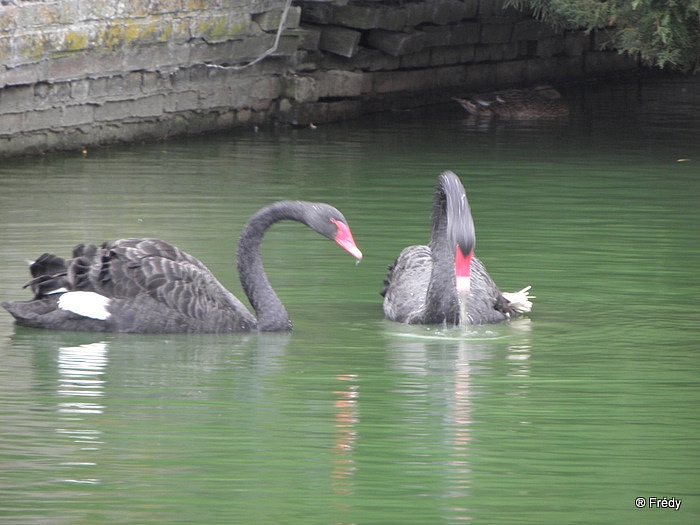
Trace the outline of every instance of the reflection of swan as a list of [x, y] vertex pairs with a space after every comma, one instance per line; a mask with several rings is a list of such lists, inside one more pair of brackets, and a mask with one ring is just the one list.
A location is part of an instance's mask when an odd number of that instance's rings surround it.
[[84, 428], [83, 423], [89, 420], [89, 414], [103, 414], [105, 408], [97, 399], [104, 395], [103, 387], [105, 382], [103, 378], [108, 361], [107, 354], [108, 346], [104, 341], [76, 346], [60, 347], [58, 353], [58, 366], [59, 376], [58, 395], [66, 400], [58, 403], [58, 411], [63, 417], [62, 426], [55, 431], [80, 446], [80, 461], [66, 461], [61, 464], [72, 469], [68, 471], [76, 476], [63, 479], [66, 483], [93, 484], [99, 483], [99, 479], [85, 475], [94, 474], [93, 469], [97, 464], [89, 460], [90, 456], [85, 454], [90, 450], [96, 450], [102, 442], [102, 432], [92, 427]]
[[333, 466], [331, 484], [336, 495], [345, 496], [352, 494], [352, 477], [356, 469], [353, 457], [355, 451], [357, 438], [358, 410], [358, 387], [356, 374], [340, 374], [335, 377], [342, 382], [342, 387], [332, 393], [337, 396], [335, 403], [335, 422]]
[[531, 305], [528, 294], [529, 287], [512, 294], [502, 293], [488, 274], [483, 264], [473, 255], [475, 243], [474, 226], [464, 188], [455, 173], [448, 171], [440, 175], [434, 194], [430, 245], [410, 246], [403, 250], [389, 270], [382, 293], [384, 297], [383, 307], [386, 317], [391, 320], [413, 324], [481, 324], [498, 322], [513, 317], [518, 314], [530, 311]]
[[493, 350], [502, 344], [499, 337], [477, 343], [471, 338], [462, 336], [458, 341], [450, 337], [436, 337], [432, 340], [420, 340], [414, 341], [392, 338], [387, 346], [389, 362], [399, 375], [401, 387], [398, 395], [403, 402], [401, 409], [410, 412], [404, 419], [410, 427], [404, 436], [430, 436], [431, 442], [441, 444], [430, 451], [444, 459], [439, 474], [444, 477], [441, 495], [444, 500], [445, 510], [452, 522], [465, 522], [474, 519], [464, 504], [464, 498], [470, 495], [474, 477], [473, 468], [474, 453], [472, 439], [474, 425], [473, 408], [474, 402], [472, 386], [474, 368], [479, 374], [480, 366], [473, 367], [470, 361], [487, 362], [492, 358]]
[[[103, 395], [103, 389], [104, 381], [102, 377], [107, 363], [107, 345], [104, 341], [72, 347], [60, 347], [58, 358], [58, 369], [60, 374], [58, 394], [62, 396], [73, 397], [99, 397]], [[60, 404], [59, 412], [78, 412], [101, 413], [103, 408], [99, 403], [82, 402], [65, 402]]]
[[338, 210], [328, 204], [299, 201], [281, 201], [265, 207], [252, 216], [243, 229], [238, 245], [238, 267], [241, 284], [257, 316], [253, 316], [241, 302], [221, 285], [203, 263], [172, 245], [156, 239], [125, 239], [105, 243], [101, 247], [79, 245], [74, 251], [72, 259], [67, 260], [45, 253], [30, 266], [33, 279], [30, 284], [36, 297], [31, 301], [2, 303], [20, 325], [43, 328], [97, 332], [180, 333], [196, 333], [252, 331], [282, 331], [291, 329], [291, 323], [284, 307], [269, 283], [261, 261], [260, 248], [264, 233], [273, 223], [285, 219], [301, 222], [320, 234], [334, 241], [358, 259], [362, 257], [344, 217]]
[[[411, 427], [400, 434], [407, 439], [419, 434], [425, 443], [429, 435], [432, 443], [440, 444], [430, 452], [444, 459], [439, 474], [444, 477], [442, 497], [445, 521], [457, 523], [468, 522], [474, 518], [470, 508], [464, 505], [465, 498], [473, 496], [474, 488], [479, 486], [479, 469], [474, 469], [474, 458], [497, 461], [502, 453], [502, 447], [490, 445], [488, 425], [480, 424], [484, 414], [494, 414], [494, 408], [507, 406], [509, 417], [505, 423], [509, 435], [518, 436], [527, 422], [529, 392], [528, 387], [530, 372], [525, 363], [530, 353], [530, 340], [527, 328], [512, 329], [528, 319], [519, 319], [512, 323], [478, 327], [471, 333], [456, 340], [452, 335], [462, 333], [458, 328], [435, 330], [434, 338], [412, 340], [406, 337], [397, 337], [395, 332], [387, 333], [387, 361], [398, 377], [396, 381], [401, 386], [392, 392], [405, 403], [399, 408], [411, 412], [400, 420]], [[426, 328], [401, 325], [405, 333], [421, 334]], [[502, 372], [505, 366], [508, 372], [504, 378]]]

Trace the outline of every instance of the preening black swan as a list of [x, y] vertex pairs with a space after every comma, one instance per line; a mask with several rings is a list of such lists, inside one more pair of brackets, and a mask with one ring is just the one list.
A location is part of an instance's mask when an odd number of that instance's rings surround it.
[[286, 219], [298, 221], [337, 243], [358, 260], [362, 257], [344, 217], [338, 210], [328, 204], [300, 201], [280, 201], [263, 208], [253, 215], [244, 227], [238, 243], [237, 260], [239, 276], [243, 289], [255, 311], [256, 317], [232, 294], [223, 287], [203, 263], [174, 246], [158, 239], [125, 239], [108, 242], [99, 247], [92, 245], [78, 245], [68, 261], [46, 252], [29, 266], [33, 279], [28, 284], [36, 296], [30, 301], [3, 302], [2, 306], [14, 316], [18, 325], [41, 328], [98, 332], [166, 333], [216, 333], [258, 331], [283, 331], [292, 329], [289, 316], [267, 279], [261, 259], [260, 248], [264, 233], [275, 222]]
[[385, 316], [390, 320], [412, 324], [482, 324], [498, 322], [529, 311], [532, 305], [528, 294], [529, 286], [519, 292], [510, 294], [501, 292], [488, 274], [483, 264], [474, 256], [475, 238], [474, 226], [465, 190], [457, 176], [451, 170], [440, 174], [434, 194], [432, 214], [432, 227], [429, 245], [410, 246], [401, 251], [395, 263], [391, 265], [381, 293], [384, 297], [383, 306]]

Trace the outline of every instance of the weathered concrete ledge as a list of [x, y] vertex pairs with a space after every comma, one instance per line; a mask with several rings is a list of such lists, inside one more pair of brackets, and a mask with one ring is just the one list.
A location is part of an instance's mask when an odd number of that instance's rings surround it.
[[[503, 8], [503, 0], [443, 0], [391, 2], [302, 1], [288, 7], [285, 0], [220, 1], [174, 0], [147, 2], [76, 0], [16, 1], [0, 6], [0, 156], [82, 148], [100, 144], [158, 138], [276, 122], [297, 125], [355, 118], [366, 112], [441, 102], [474, 89], [546, 81], [557, 82], [613, 73], [638, 67], [634, 59], [606, 49], [600, 35], [577, 32], [558, 33], [519, 12]], [[287, 15], [276, 48], [274, 44], [284, 11]]]

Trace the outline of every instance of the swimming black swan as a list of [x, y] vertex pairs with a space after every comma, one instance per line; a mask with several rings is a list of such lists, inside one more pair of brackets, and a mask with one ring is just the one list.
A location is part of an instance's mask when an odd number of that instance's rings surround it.
[[[450, 170], [440, 174], [434, 195], [432, 214], [432, 231], [429, 245], [409, 246], [403, 250], [389, 270], [382, 293], [384, 314], [389, 320], [413, 324], [482, 324], [498, 322], [529, 311], [532, 305], [528, 294], [529, 286], [519, 292], [510, 294], [501, 292], [488, 274], [483, 264], [473, 255], [475, 243], [474, 225], [464, 189], [458, 177]], [[460, 305], [464, 313], [464, 320], [460, 313]]]
[[337, 243], [358, 260], [362, 257], [344, 217], [338, 210], [328, 204], [299, 201], [280, 201], [263, 208], [253, 215], [244, 227], [238, 243], [237, 259], [239, 276], [243, 288], [257, 316], [252, 315], [244, 305], [221, 285], [203, 263], [172, 245], [158, 239], [124, 239], [105, 243], [101, 247], [80, 245], [74, 249], [73, 258], [68, 260], [45, 253], [29, 266], [33, 279], [28, 283], [35, 295], [34, 300], [2, 303], [19, 325], [41, 328], [97, 332], [166, 333], [215, 333], [256, 331], [283, 331], [291, 329], [291, 322], [285, 309], [269, 283], [261, 261], [260, 248], [264, 233], [275, 222], [286, 219], [298, 221]]

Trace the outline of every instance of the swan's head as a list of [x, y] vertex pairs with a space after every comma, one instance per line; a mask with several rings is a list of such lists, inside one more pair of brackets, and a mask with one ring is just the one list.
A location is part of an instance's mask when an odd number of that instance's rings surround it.
[[459, 178], [452, 172], [448, 171], [443, 173], [440, 177], [440, 184], [444, 192], [446, 201], [447, 227], [447, 234], [449, 242], [455, 247], [455, 281], [458, 294], [470, 292], [470, 269], [475, 246], [475, 229], [465, 190]]
[[331, 223], [335, 224], [337, 230], [336, 235], [332, 238], [335, 242], [353, 256], [358, 262], [362, 259], [363, 255], [362, 253], [356, 245], [349, 227], [346, 222], [333, 218], [329, 218]]
[[453, 232], [455, 248], [455, 280], [458, 293], [468, 293], [470, 289], [470, 279], [471, 261], [473, 256], [475, 244], [475, 237], [473, 221], [465, 195], [464, 200], [466, 207], [466, 216], [463, 215], [460, 221], [456, 224]]
[[311, 211], [306, 221], [307, 225], [320, 234], [334, 241], [345, 250], [359, 261], [363, 258], [363, 254], [356, 245], [351, 231], [344, 216], [335, 208], [329, 205], [321, 203], [317, 203], [312, 206]]

